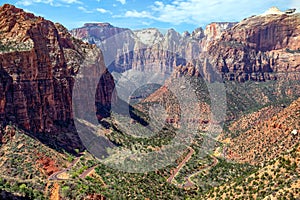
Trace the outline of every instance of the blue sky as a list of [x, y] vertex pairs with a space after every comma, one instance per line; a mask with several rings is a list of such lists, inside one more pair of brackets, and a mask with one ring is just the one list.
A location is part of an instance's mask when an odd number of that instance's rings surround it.
[[300, 11], [300, 0], [209, 0], [84, 0], [14, 0], [10, 0], [2, 3], [8, 3], [13, 4], [37, 15], [42, 16], [52, 21], [61, 23], [69, 29], [83, 26], [84, 23], [91, 22], [108, 22], [115, 26], [122, 27], [127, 27], [133, 29], [137, 29], [153, 27], [164, 29], [173, 28], [181, 33], [185, 30], [191, 31], [198, 27], [203, 27], [210, 22], [229, 21], [239, 21], [246, 17], [262, 13], [272, 6], [277, 6], [280, 10], [285, 10], [289, 8], [298, 8]]

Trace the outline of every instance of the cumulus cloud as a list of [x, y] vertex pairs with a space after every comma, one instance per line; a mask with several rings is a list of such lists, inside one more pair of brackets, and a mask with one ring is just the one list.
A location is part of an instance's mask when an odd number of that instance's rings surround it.
[[31, 5], [35, 3], [42, 3], [46, 4], [53, 5], [53, 0], [21, 0], [19, 1], [15, 4], [20, 5], [27, 6]]
[[125, 16], [126, 17], [142, 18], [153, 18], [153, 17], [149, 12], [145, 11], [139, 12], [135, 10], [131, 10], [133, 11], [126, 11]]
[[[147, 18], [154, 19], [161, 22], [165, 22], [170, 23], [176, 25], [183, 23], [196, 24], [201, 24], [213, 21], [234, 21], [242, 16], [246, 17], [254, 14], [258, 14], [264, 11], [273, 5], [284, 0], [267, 0], [263, 1], [257, 0], [254, 4], [253, 0], [186, 0], [173, 0], [172, 2], [166, 3], [162, 1], [155, 1], [151, 7], [150, 6], [150, 11], [135, 11], [137, 10], [130, 11], [125, 12], [125, 17]], [[294, 0], [295, 2], [299, 2], [299, 0]]]
[[29, 6], [33, 4], [40, 3], [47, 4], [53, 6], [62, 6], [64, 4], [84, 4], [81, 1], [77, 0], [55, 0], [57, 1], [53, 0], [18, 0], [16, 4], [18, 5]]
[[77, 3], [77, 4], [81, 4], [83, 3], [77, 0], [60, 0], [64, 3], [70, 4]]
[[119, 2], [124, 5], [125, 3], [126, 5], [126, 0], [116, 0]]
[[92, 10], [88, 10], [88, 9], [82, 6], [80, 6], [77, 8], [85, 13], [93, 13], [93, 11]]
[[103, 8], [97, 8], [96, 10], [101, 13], [112, 13], [110, 11]]

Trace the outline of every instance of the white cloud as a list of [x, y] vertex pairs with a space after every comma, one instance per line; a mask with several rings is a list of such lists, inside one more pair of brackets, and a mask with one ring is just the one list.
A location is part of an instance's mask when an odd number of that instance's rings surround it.
[[27, 6], [31, 5], [35, 3], [42, 3], [46, 4], [53, 5], [53, 0], [21, 0], [19, 1], [15, 4], [20, 5]]
[[[148, 18], [157, 20], [157, 21], [170, 23], [176, 25], [184, 23], [192, 24], [197, 25], [202, 25], [209, 22], [216, 21], [232, 21], [241, 20], [242, 18], [250, 16], [254, 14], [258, 14], [262, 13], [266, 10], [273, 5], [277, 5], [281, 3], [281, 5], [285, 5], [285, 0], [266, 0], [268, 1], [254, 0], [173, 0], [167, 4], [162, 1], [155, 1], [153, 5], [150, 8], [150, 10], [138, 11], [134, 10], [125, 12], [125, 17]], [[295, 4], [299, 4], [300, 0], [293, 0]]]
[[48, 4], [52, 6], [62, 6], [64, 4], [84, 4], [81, 1], [77, 0], [55, 0], [57, 1], [53, 0], [18, 0], [16, 4], [18, 5], [29, 6], [33, 4], [39, 3]]
[[125, 16], [126, 17], [141, 18], [153, 18], [153, 17], [149, 12], [145, 11], [139, 12], [135, 10], [131, 10], [133, 11], [126, 11]]
[[27, 0], [23, 0], [25, 1], [20, 1], [16, 2], [16, 5], [19, 5], [28, 6], [32, 4], [32, 2]]
[[244, 3], [241, 5], [240, 1], [249, 2], [254, 0], [226, 0], [228, 1], [212, 0], [207, 1], [199, 0], [191, 0], [183, 1], [175, 0], [169, 4], [165, 4], [160, 1], [156, 1], [152, 7], [152, 11], [156, 12], [157, 20], [164, 22], [167, 22], [175, 24], [186, 23], [198, 24], [204, 20], [202, 19], [209, 18], [215, 18], [216, 21], [218, 17], [227, 21], [233, 13], [237, 13], [240, 15], [241, 9], [243, 9]]
[[77, 8], [85, 13], [93, 13], [93, 11], [92, 10], [88, 10], [88, 9], [82, 6], [80, 6]]
[[126, 5], [126, 0], [115, 0], [117, 1], [124, 5], [125, 3]]
[[101, 13], [112, 13], [110, 11], [103, 8], [97, 8], [96, 10]]
[[64, 3], [70, 4], [77, 3], [81, 4], [83, 3], [77, 0], [60, 0]]

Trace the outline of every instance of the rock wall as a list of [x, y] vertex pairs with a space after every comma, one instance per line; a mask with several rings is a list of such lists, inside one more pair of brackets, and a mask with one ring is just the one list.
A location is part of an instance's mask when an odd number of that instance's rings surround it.
[[[62, 25], [53, 23], [40, 17], [36, 17], [32, 14], [26, 12], [11, 5], [5, 4], [0, 9], [0, 83], [0, 121], [4, 124], [11, 123], [15, 124], [40, 138], [51, 138], [54, 140], [48, 140], [62, 146], [69, 150], [76, 148], [83, 148], [80, 139], [76, 133], [73, 120], [72, 99], [72, 91], [76, 76], [79, 72], [89, 70], [89, 74], [105, 72], [105, 68], [101, 51], [94, 45], [90, 45], [73, 38]], [[98, 102], [102, 102], [107, 103], [107, 97], [98, 96]], [[96, 113], [95, 104], [93, 106], [94, 113]], [[92, 55], [93, 59], [89, 59]]]
[[191, 33], [186, 32], [181, 35], [173, 29], [168, 30], [164, 35], [159, 30], [154, 28], [132, 31], [128, 29], [114, 27], [110, 25], [105, 24], [105, 26], [102, 24], [86, 24], [84, 27], [72, 30], [71, 34], [75, 37], [97, 45], [103, 51], [105, 62], [111, 72], [112, 71], [122, 72], [131, 69], [135, 69], [141, 71], [148, 71], [164, 73], [172, 73], [174, 67], [181, 65], [185, 65], [187, 62], [197, 58], [201, 50], [201, 45], [200, 41], [204, 36], [204, 32], [202, 28], [198, 28]]
[[273, 80], [278, 78], [283, 74], [289, 73], [288, 78], [299, 79], [300, 61], [300, 44], [299, 40], [300, 28], [300, 13], [291, 15], [281, 14], [255, 16], [245, 19], [232, 28], [224, 32], [221, 37], [210, 44], [208, 48], [208, 59], [211, 65], [217, 68], [215, 70], [221, 72], [224, 78], [228, 80], [233, 80], [244, 81], [251, 80], [258, 81]]
[[291, 73], [287, 76], [294, 79], [299, 78], [298, 74], [299, 70], [299, 14], [285, 14], [281, 12], [249, 17], [238, 23], [221, 23], [215, 22], [208, 25], [205, 30], [198, 28], [191, 33], [185, 32], [181, 35], [171, 28], [164, 35], [157, 29], [146, 29], [135, 31], [114, 27], [108, 24], [88, 24], [81, 28], [75, 29], [70, 32], [76, 37], [85, 39], [88, 41], [97, 44], [103, 51], [106, 63], [110, 71], [116, 71], [121, 72], [130, 69], [136, 69], [142, 71], [149, 71], [167, 73], [172, 73], [176, 66], [185, 66], [189, 63], [195, 66], [198, 75], [202, 75], [209, 81], [215, 80], [219, 76], [227, 80], [236, 80], [241, 82], [249, 80], [259, 81], [272, 80], [277, 79], [283, 73]]

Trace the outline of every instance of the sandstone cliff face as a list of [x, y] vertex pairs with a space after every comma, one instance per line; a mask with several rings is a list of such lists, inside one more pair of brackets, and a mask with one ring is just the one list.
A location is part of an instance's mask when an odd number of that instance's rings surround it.
[[[209, 25], [206, 30], [206, 35], [201, 41], [207, 41], [207, 49], [203, 48], [199, 55], [199, 60], [175, 67], [171, 78], [188, 77], [203, 77], [209, 85], [211, 82], [225, 82], [227, 101], [227, 115], [226, 120], [232, 120], [238, 117], [242, 112], [252, 108], [257, 105], [262, 106], [273, 103], [284, 98], [292, 98], [299, 97], [299, 76], [300, 54], [299, 47], [299, 19], [299, 14], [289, 15], [281, 14], [271, 15], [255, 16], [244, 20], [236, 24], [232, 24], [232, 27], [221, 33], [216, 32], [213, 24]], [[147, 101], [162, 99], [166, 96], [166, 92], [159, 90], [153, 95], [148, 97]], [[171, 110], [173, 105], [167, 105], [167, 110]], [[193, 110], [197, 110], [197, 105], [193, 105]], [[275, 80], [277, 81], [266, 82], [266, 80]], [[211, 119], [201, 118], [205, 121]], [[212, 40], [207, 39], [210, 36]], [[209, 29], [212, 32], [208, 33]]]
[[273, 14], [271, 15], [266, 15], [256, 16], [245, 19], [233, 27], [224, 32], [219, 39], [211, 43], [208, 48], [208, 59], [211, 65], [215, 67], [217, 71], [221, 72], [224, 78], [228, 80], [237, 80], [242, 82], [248, 80], [261, 81], [277, 79], [283, 73], [290, 73], [287, 77], [294, 79], [299, 79], [300, 61], [299, 51], [300, 45], [299, 39], [300, 29], [300, 14], [294, 14], [290, 15], [282, 14]]
[[[281, 12], [277, 13], [270, 12], [262, 15], [250, 17], [238, 23], [211, 23], [204, 30], [199, 28], [190, 33], [186, 32], [182, 35], [171, 29], [163, 35], [156, 29], [146, 29], [133, 32], [129, 30], [124, 31], [116, 45], [112, 45], [118, 49], [113, 52], [108, 47], [111, 41], [115, 44], [116, 37], [121, 31], [114, 27], [108, 25], [103, 28], [103, 25], [94, 25], [94, 29], [106, 30], [107, 36], [101, 33], [101, 38], [96, 35], [88, 36], [84, 37], [91, 38], [104, 50], [104, 56], [110, 59], [108, 64], [111, 70], [115, 70], [124, 71], [128, 69], [136, 69], [142, 71], [149, 71], [171, 73], [173, 78], [187, 75], [191, 77], [203, 77], [209, 82], [228, 80], [235, 80], [239, 82], [244, 82], [248, 80], [259, 81], [282, 79], [288, 78], [289, 79], [299, 80], [299, 14], [287, 15]], [[284, 84], [281, 81], [276, 83], [274, 95], [277, 99], [285, 95], [291, 96], [299, 94], [295, 91], [298, 86], [294, 86], [282, 93], [280, 91]], [[82, 31], [89, 35], [89, 29], [84, 27], [79, 29], [74, 29], [74, 36], [79, 37], [75, 32]], [[267, 97], [254, 100], [261, 103], [267, 103], [273, 101]], [[153, 95], [160, 96], [161, 102], [165, 92], [163, 88]], [[165, 105], [167, 110], [174, 114], [180, 110], [172, 111], [171, 105]], [[258, 95], [267, 95], [261, 90], [259, 90]], [[112, 33], [105, 29], [114, 30]], [[171, 116], [171, 118], [176, 118], [176, 116]]]
[[202, 52], [208, 51], [207, 50], [207, 48], [211, 42], [215, 40], [220, 38], [222, 33], [228, 29], [232, 28], [233, 26], [237, 24], [238, 23], [230, 22], [213, 22], [215, 23], [208, 24], [203, 32], [204, 37], [203, 38], [200, 42], [201, 42]]
[[[105, 63], [109, 67], [110, 71], [119, 71], [117, 72], [123, 71], [129, 69], [129, 66], [124, 63], [128, 63], [131, 58], [129, 58], [129, 54], [130, 50], [132, 50], [134, 46], [134, 42], [133, 33], [130, 29], [114, 27], [107, 23], [87, 23], [81, 28], [71, 30], [71, 34], [75, 37], [84, 41], [92, 44], [96, 44], [102, 51], [104, 55]], [[117, 62], [117, 64], [113, 64], [113, 62]]]
[[128, 31], [130, 32], [130, 30], [126, 28], [121, 28], [115, 27], [108, 23], [86, 23], [83, 28], [74, 29], [70, 32], [74, 35], [81, 39], [90, 43], [94, 43], [98, 41], [96, 40], [100, 40], [102, 41], [117, 34], [119, 34], [123, 32]]
[[299, 14], [269, 13], [268, 12], [262, 15], [247, 18], [238, 23], [211, 23], [204, 30], [199, 28], [190, 33], [186, 32], [181, 35], [175, 31], [171, 29], [163, 35], [156, 29], [147, 29], [136, 31], [131, 31], [127, 29], [116, 28], [108, 24], [97, 24], [89, 25], [72, 31], [73, 36], [95, 43], [103, 50], [106, 63], [111, 71], [116, 71], [121, 72], [130, 69], [135, 69], [143, 71], [151, 71], [167, 73], [172, 73], [175, 67], [180, 65], [184, 67], [188, 63], [195, 65], [196, 71], [210, 81], [214, 80], [217, 76], [221, 76], [227, 80], [236, 80], [242, 82], [249, 80], [259, 81], [272, 80], [276, 79], [283, 73], [290, 73], [288, 77], [294, 79], [298, 78], [299, 67]]
[[212, 40], [220, 38], [221, 35], [225, 30], [230, 28], [237, 24], [236, 23], [230, 22], [215, 22], [206, 26], [205, 30], [204, 31], [204, 35], [208, 38], [206, 39], [210, 41]]
[[[178, 78], [183, 76], [192, 77], [203, 77], [206, 81], [211, 82], [228, 80], [242, 82], [250, 80], [261, 81], [282, 79], [299, 80], [299, 14], [289, 15], [278, 13], [250, 17], [238, 23], [211, 23], [204, 30], [199, 28], [190, 33], [186, 32], [181, 35], [172, 29], [163, 34], [156, 29], [147, 29], [135, 31], [124, 31], [115, 46], [116, 36], [121, 32], [110, 26], [103, 28], [103, 25], [94, 25], [94, 29], [110, 29], [115, 30], [114, 34], [99, 37], [95, 35], [84, 37], [93, 39], [97, 45], [104, 49], [104, 57], [108, 57], [110, 70], [122, 72], [128, 69], [135, 69], [147, 72], [152, 71], [156, 72], [171, 73], [171, 78]], [[237, 113], [244, 111], [250, 108], [249, 104], [255, 104], [264, 105], [285, 96], [293, 97], [299, 95], [297, 91], [298, 85], [285, 85], [284, 80], [280, 80], [270, 86], [274, 92], [265, 92], [264, 86], [252, 86], [247, 90], [245, 85], [235, 86], [226, 84], [230, 96], [228, 104], [229, 108], [227, 120], [235, 118]], [[179, 117], [180, 107], [174, 104], [168, 92], [164, 86], [144, 101], [158, 102], [164, 106], [169, 116], [167, 120], [176, 125]], [[211, 108], [207, 102], [191, 105], [195, 111], [204, 111], [199, 119], [188, 119], [193, 121], [206, 122], [211, 120], [207, 114]], [[88, 28], [84, 27], [72, 31], [75, 37], [82, 37], [76, 33], [82, 31], [89, 35]], [[117, 50], [112, 51], [108, 49], [111, 40], [113, 45]], [[233, 99], [240, 94], [244, 94], [240, 101]], [[170, 81], [165, 87], [174, 84]], [[238, 104], [246, 104], [243, 108]], [[201, 129], [205, 130], [205, 123]], [[205, 92], [202, 96], [208, 96]], [[176, 89], [180, 91], [180, 86]]]
[[[77, 147], [82, 147], [79, 137], [75, 133], [73, 122], [72, 105], [72, 91], [75, 75], [85, 68], [90, 68], [95, 65], [94, 69], [105, 71], [102, 54], [95, 46], [89, 45], [73, 38], [63, 26], [51, 22], [40, 17], [36, 17], [32, 14], [26, 12], [13, 6], [6, 4], [0, 8], [0, 45], [1, 49], [0, 54], [0, 121], [5, 124], [11, 122], [28, 131], [38, 136], [44, 135], [46, 137], [54, 138], [55, 142], [70, 149]], [[92, 54], [95, 56], [94, 62], [85, 63], [87, 55]], [[92, 71], [88, 73], [96, 73]], [[65, 134], [68, 132], [73, 134]]]
[[261, 81], [283, 79], [287, 78], [293, 80], [299, 80], [300, 62], [300, 46], [299, 37], [300, 29], [299, 25], [300, 21], [300, 14], [296, 14], [291, 15], [281, 14], [272, 14], [253, 16], [235, 24], [220, 25], [220, 27], [231, 27], [219, 33], [220, 28], [216, 28], [214, 23], [208, 25], [205, 31], [206, 36], [201, 41], [202, 50], [199, 55], [197, 62], [192, 62], [187, 65], [179, 66], [174, 72], [175, 77], [181, 74], [189, 74], [193, 76], [204, 76], [206, 80], [211, 81], [219, 80], [219, 76], [224, 80], [243, 82], [250, 80], [255, 81]]
[[84, 27], [72, 30], [71, 34], [75, 37], [95, 44], [102, 49], [104, 56], [105, 62], [111, 72], [112, 71], [122, 72], [131, 69], [135, 69], [141, 71], [150, 71], [164, 73], [172, 73], [175, 66], [184, 65], [198, 58], [201, 51], [206, 48], [207, 44], [205, 41], [212, 40], [218, 37], [226, 28], [230, 28], [233, 23], [215, 23], [211, 25], [214, 29], [204, 31], [202, 28], [198, 28], [191, 33], [186, 32], [182, 35], [172, 29], [168, 30], [164, 35], [158, 29], [152, 28], [134, 31], [129, 30], [129, 29], [117, 28], [107, 24], [99, 23], [101, 24], [86, 24]]

